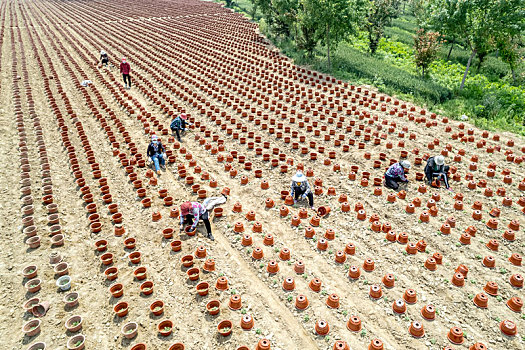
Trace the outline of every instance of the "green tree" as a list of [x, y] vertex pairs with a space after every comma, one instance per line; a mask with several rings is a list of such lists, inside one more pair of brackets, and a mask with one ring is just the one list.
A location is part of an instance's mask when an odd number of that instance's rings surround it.
[[365, 25], [365, 28], [368, 33], [369, 44], [369, 48], [372, 55], [376, 52], [380, 40], [383, 36], [385, 26], [394, 18], [398, 16], [400, 0], [372, 0], [370, 4], [367, 21]]
[[462, 28], [466, 23], [466, 14], [465, 7], [459, 6], [458, 2], [461, 2], [465, 0], [444, 0], [440, 1], [433, 1], [430, 3], [428, 20], [433, 29], [434, 29], [446, 37], [450, 38], [449, 42], [451, 43], [447, 57], [447, 61], [450, 58], [456, 39], [460, 34], [465, 32], [464, 28]]
[[443, 10], [449, 6], [448, 13], [455, 13], [459, 14], [456, 19], [457, 26], [450, 28], [451, 34], [455, 37], [464, 39], [471, 52], [466, 67], [460, 86], [460, 90], [463, 89], [473, 58], [477, 55], [479, 61], [478, 68], [480, 67], [484, 59], [488, 54], [496, 49], [497, 43], [518, 35], [523, 31], [525, 23], [525, 0], [465, 0], [453, 2], [446, 0], [432, 0], [432, 6], [431, 16], [439, 16], [432, 21], [439, 21], [439, 18], [443, 18]]
[[366, 0], [302, 0], [303, 9], [308, 12], [308, 26], [315, 26], [315, 38], [319, 41], [326, 47], [327, 51], [328, 68], [331, 69], [331, 54], [341, 41], [349, 39], [350, 35], [356, 34], [366, 12], [367, 4]]
[[423, 78], [426, 74], [426, 70], [435, 59], [442, 42], [440, 33], [434, 32], [427, 32], [421, 28], [417, 30], [417, 34], [414, 38], [415, 50], [415, 62], [417, 67], [421, 69]]

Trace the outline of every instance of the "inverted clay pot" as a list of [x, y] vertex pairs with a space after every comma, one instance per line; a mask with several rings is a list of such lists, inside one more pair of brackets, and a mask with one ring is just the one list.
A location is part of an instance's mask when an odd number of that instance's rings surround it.
[[518, 313], [521, 312], [523, 305], [523, 301], [521, 298], [514, 296], [508, 300], [506, 304], [509, 308], [511, 310]]
[[512, 337], [516, 335], [517, 333], [517, 327], [515, 323], [513, 321], [509, 320], [503, 320], [499, 325], [501, 332], [507, 336]]
[[423, 318], [430, 321], [435, 319], [436, 312], [434, 306], [430, 304], [426, 305], [421, 309], [421, 314]]
[[330, 328], [327, 322], [323, 320], [320, 320], [316, 322], [315, 326], [315, 330], [316, 334], [323, 336], [327, 335], [329, 332]]
[[242, 316], [240, 325], [243, 330], [250, 330], [253, 328], [254, 324], [254, 320], [252, 316], [248, 314], [246, 314]]
[[420, 338], [424, 336], [425, 333], [424, 328], [422, 323], [417, 321], [413, 321], [409, 327], [409, 332], [412, 336], [416, 338]]
[[384, 349], [383, 342], [379, 339], [372, 339], [368, 347], [368, 350], [382, 350]]
[[463, 344], [464, 340], [463, 334], [463, 330], [459, 327], [455, 326], [450, 329], [447, 336], [450, 342], [457, 345]]

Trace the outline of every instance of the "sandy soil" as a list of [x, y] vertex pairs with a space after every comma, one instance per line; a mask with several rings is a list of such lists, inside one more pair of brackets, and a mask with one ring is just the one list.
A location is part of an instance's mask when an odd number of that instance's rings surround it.
[[[478, 341], [493, 349], [523, 349], [523, 313], [511, 311], [505, 304], [512, 296], [523, 297], [523, 289], [511, 286], [510, 276], [523, 273], [523, 268], [508, 261], [513, 253], [523, 255], [524, 200], [523, 182], [525, 141], [516, 135], [483, 131], [465, 123], [443, 120], [442, 116], [420, 115], [421, 108], [378, 93], [370, 87], [355, 87], [319, 78], [318, 74], [293, 65], [260, 36], [255, 25], [217, 4], [194, 1], [117, 1], [79, 2], [2, 0], [1, 97], [0, 208], [2, 233], [0, 267], [0, 337], [3, 349], [25, 349], [35, 342], [45, 342], [48, 349], [66, 349], [69, 338], [83, 333], [86, 349], [129, 349], [142, 342], [150, 349], [167, 349], [178, 341], [190, 349], [236, 349], [243, 345], [253, 350], [261, 339], [269, 339], [272, 349], [333, 349], [336, 341], [346, 341], [351, 349], [366, 349], [373, 338], [381, 339], [385, 349], [466, 349]], [[426, 153], [434, 155], [448, 148], [447, 163], [456, 167], [461, 179], [450, 182], [454, 192], [429, 188], [422, 194], [415, 174], [423, 171], [424, 162], [411, 168], [406, 198], [389, 203], [386, 195], [398, 193], [373, 185], [373, 178], [381, 178], [391, 159], [398, 160], [404, 150], [412, 164]], [[145, 209], [119, 157], [134, 159], [131, 143], [144, 158], [151, 132], [168, 128], [170, 118], [164, 107], [172, 113], [187, 112], [195, 123], [180, 144], [163, 134], [161, 139], [176, 158], [158, 178], [158, 184], [151, 184], [145, 167], [131, 166], [153, 204]], [[206, 240], [204, 227], [199, 225], [197, 236], [179, 234], [177, 218], [170, 218], [170, 211], [186, 200], [200, 200], [177, 170], [183, 166], [208, 195], [218, 195], [225, 186], [231, 189], [222, 217], [212, 219], [215, 241]], [[281, 191], [287, 190], [298, 163], [314, 172], [309, 185], [318, 184], [324, 193], [315, 196], [315, 205], [332, 208], [315, 229], [315, 238], [305, 239], [305, 230], [315, 212], [307, 208], [308, 217], [292, 227], [291, 220], [307, 203], [288, 206], [290, 214], [281, 217]], [[215, 272], [201, 272], [199, 281], [190, 281], [180, 258], [196, 252], [201, 245], [215, 262]], [[75, 151], [78, 166], [96, 205], [102, 230], [95, 234], [90, 228], [90, 216], [71, 162], [71, 149], [63, 142], [66, 135]], [[124, 234], [119, 237], [91, 167], [96, 162], [123, 217]], [[426, 242], [426, 247], [414, 255], [406, 254], [406, 244], [388, 242], [385, 232], [373, 232], [369, 219], [375, 213], [381, 224], [389, 223], [395, 233], [407, 232], [409, 243]], [[107, 51], [114, 65], [125, 55], [132, 66], [133, 89], [123, 90], [119, 71], [96, 66], [100, 49]], [[23, 335], [22, 326], [35, 318], [23, 305], [34, 296], [51, 304], [36, 336]], [[57, 204], [64, 245], [52, 247], [48, 209], [43, 201], [49, 180], [52, 184], [53, 203]], [[50, 255], [57, 252], [68, 265], [72, 283], [70, 292], [59, 290]], [[416, 290], [418, 300], [401, 315], [393, 313], [392, 303], [408, 289]], [[488, 309], [477, 308], [472, 299], [491, 281], [498, 283], [498, 296], [488, 296]], [[142, 294], [132, 272], [143, 265], [155, 288], [151, 295]], [[32, 196], [33, 222], [42, 245], [29, 249], [26, 210]], [[28, 292], [22, 270], [35, 264], [42, 288], [35, 293]], [[119, 278], [108, 281], [100, 256], [112, 252]], [[437, 215], [424, 222], [419, 218], [432, 196], [439, 196]], [[459, 264], [469, 267], [464, 287], [456, 287], [450, 282]], [[446, 338], [451, 326], [463, 329], [465, 342], [455, 346]], [[505, 319], [516, 323], [518, 335], [510, 338], [501, 332], [498, 324]], [[443, 254], [443, 264], [430, 272], [423, 263], [436, 252]], [[74, 315], [82, 316], [82, 330], [67, 332], [64, 322]], [[485, 188], [468, 189], [467, 173], [494, 191], [493, 196], [485, 196]], [[138, 334], [131, 340], [124, 337], [120, 328], [129, 322], [138, 323]], [[335, 262], [336, 252], [343, 251], [349, 242], [357, 247], [343, 264]], [[156, 327], [165, 318], [173, 321], [173, 334], [161, 337]], [[424, 338], [413, 338], [407, 330], [413, 321], [421, 322], [425, 330]], [[232, 320], [233, 334], [225, 338], [216, 331], [221, 320]], [[235, 223], [242, 223], [254, 244], [243, 247], [241, 234], [234, 231]], [[420, 310], [429, 303], [438, 310], [434, 321], [423, 320]], [[469, 225], [478, 228], [469, 245], [459, 243], [459, 239]], [[362, 330], [354, 333], [346, 328], [351, 314], [361, 318]], [[304, 312], [295, 308], [295, 297], [303, 293], [311, 303]], [[148, 307], [154, 300], [164, 301], [164, 315], [154, 316]], [[129, 314], [119, 318], [112, 308], [122, 300], [129, 304]], [[66, 293], [79, 292], [79, 304], [71, 309], [63, 300]], [[325, 337], [314, 333], [317, 321], [326, 320], [331, 330]], [[210, 316], [206, 311], [206, 302], [220, 300], [220, 315]], [[242, 315], [251, 315], [255, 320], [253, 330], [243, 331], [240, 326]], [[486, 228], [493, 208], [501, 210], [497, 229]], [[336, 231], [326, 250], [317, 249], [328, 228]], [[227, 307], [231, 295], [240, 294], [243, 308], [236, 311]], [[124, 296], [114, 299], [108, 289], [117, 282], [123, 284]], [[201, 281], [210, 283], [209, 296], [199, 296], [194, 288]], [[252, 232], [253, 222], [245, 217], [253, 209], [263, 232]], [[386, 289], [381, 279], [387, 272], [395, 275], [395, 287]], [[228, 278], [229, 290], [221, 292], [214, 287], [219, 276]], [[330, 309], [325, 302], [331, 293], [339, 296], [340, 308]], [[482, 202], [482, 221], [472, 219], [474, 201]], [[448, 218], [454, 218], [455, 226], [447, 236], [439, 231]], [[371, 285], [382, 286], [382, 297], [377, 300], [368, 297]], [[296, 290], [288, 292], [281, 287], [286, 277], [294, 277]], [[158, 190], [166, 188], [175, 205], [165, 206]], [[283, 155], [276, 168], [256, 152], [258, 147], [273, 160]], [[404, 208], [417, 197], [423, 203], [410, 215]], [[365, 273], [362, 265], [366, 257], [375, 260], [375, 270]], [[362, 276], [356, 280], [348, 278], [349, 267], [358, 265]], [[361, 202], [368, 218], [358, 221], [354, 206]], [[315, 277], [322, 281], [321, 291], [313, 292], [307, 284]], [[483, 267], [481, 260], [490, 255], [496, 260], [496, 268]], [[454, 210], [455, 194], [462, 193], [464, 210]], [[339, 196], [345, 194], [352, 211], [342, 212]], [[96, 252], [95, 241], [107, 240], [107, 252]], [[268, 274], [267, 264], [277, 260], [280, 272]], [[264, 256], [260, 261], [251, 257], [255, 247], [263, 248]], [[141, 263], [131, 264], [129, 254], [140, 250]], [[362, 187], [361, 180], [364, 171], [370, 172], [370, 185]], [[175, 228], [174, 238], [163, 239], [163, 229]], [[282, 248], [291, 250], [291, 260], [279, 259]], [[306, 265], [303, 275], [293, 271], [298, 260]], [[126, 249], [123, 240], [136, 238], [136, 248]], [[486, 247], [490, 239], [499, 240], [497, 252]], [[497, 164], [494, 178], [486, 176], [490, 163]], [[170, 250], [174, 239], [183, 242], [181, 251]], [[358, 165], [356, 180], [349, 180], [350, 167]], [[212, 135], [224, 141], [224, 149], [214, 154], [218, 144]], [[105, 125], [113, 132], [119, 149], [110, 140]], [[306, 139], [294, 150], [295, 134]], [[206, 173], [219, 184], [215, 188], [201, 174]], [[267, 233], [274, 237], [273, 246], [263, 243]], [[196, 257], [194, 267], [203, 268], [205, 259]], [[516, 231], [507, 227], [513, 219], [520, 225]], [[266, 208], [267, 197], [276, 202], [274, 208]], [[87, 79], [93, 82], [87, 89], [78, 84]], [[239, 156], [253, 164], [247, 171]], [[512, 201], [511, 207], [501, 205], [505, 196]], [[158, 222], [151, 219], [156, 211], [163, 216]], [[261, 180], [269, 181], [269, 189], [261, 189]], [[243, 207], [240, 213], [232, 210], [237, 202]], [[516, 240], [501, 237], [507, 230]], [[512, 182], [504, 183], [504, 168]], [[453, 160], [456, 154], [463, 153], [460, 163]], [[246, 146], [260, 137], [252, 150]], [[318, 160], [311, 160], [310, 152], [316, 152]], [[233, 177], [227, 166], [239, 171]], [[119, 128], [129, 133], [127, 142]], [[49, 164], [49, 173], [42, 169], [42, 164]]]

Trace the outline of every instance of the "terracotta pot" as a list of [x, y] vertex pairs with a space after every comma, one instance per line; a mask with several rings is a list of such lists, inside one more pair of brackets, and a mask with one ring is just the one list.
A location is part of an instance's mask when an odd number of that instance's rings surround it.
[[347, 329], [353, 332], [357, 332], [361, 331], [362, 327], [361, 321], [358, 316], [352, 315], [347, 322]]
[[417, 321], [413, 321], [410, 326], [409, 328], [409, 332], [412, 336], [416, 338], [420, 338], [424, 336], [425, 333], [424, 329], [423, 324]]
[[228, 320], [224, 320], [220, 322], [217, 327], [219, 334], [225, 337], [230, 335], [232, 332], [232, 322]]
[[430, 320], [434, 320], [435, 318], [436, 313], [434, 305], [428, 304], [421, 309], [421, 314], [423, 318], [430, 321]]
[[509, 320], [503, 320], [499, 325], [501, 332], [507, 336], [512, 337], [516, 335], [517, 333], [517, 327], [515, 323], [513, 321]]
[[271, 346], [270, 340], [262, 338], [258, 343], [255, 350], [270, 350]]
[[513, 311], [518, 313], [521, 312], [523, 305], [523, 301], [521, 298], [514, 296], [507, 301], [506, 305]]
[[124, 317], [128, 312], [128, 303], [124, 302], [119, 302], [121, 303], [116, 304], [114, 308], [114, 312], [120, 317]]
[[514, 253], [508, 258], [509, 262], [514, 265], [517, 266], [521, 266], [522, 264], [522, 256], [518, 253]]
[[309, 302], [306, 296], [301, 294], [298, 294], [295, 301], [295, 307], [300, 310], [304, 310], [309, 307]]
[[176, 252], [181, 250], [182, 242], [179, 240], [174, 240], [176, 241], [172, 241], [170, 245], [171, 245], [171, 249]]
[[213, 315], [217, 315], [220, 311], [220, 302], [217, 300], [212, 300], [206, 304], [206, 308], [209, 314], [213, 316]]
[[494, 268], [495, 266], [495, 258], [491, 256], [485, 256], [482, 262], [483, 266], [490, 268]]
[[40, 333], [40, 324], [42, 322], [38, 319], [33, 319], [24, 324], [22, 328], [23, 333], [28, 337], [32, 337]]
[[315, 330], [316, 334], [323, 336], [327, 335], [329, 332], [330, 328], [327, 322], [323, 320], [320, 320], [316, 322], [315, 326]]
[[78, 293], [74, 292], [73, 292], [66, 295], [63, 300], [66, 305], [67, 306], [71, 308], [77, 305], [78, 303]]
[[145, 295], [149, 295], [153, 293], [153, 289], [154, 285], [153, 282], [149, 281], [145, 281], [140, 285], [140, 289], [141, 293]]
[[173, 326], [173, 322], [170, 320], [164, 320], [160, 322], [157, 327], [158, 331], [161, 336], [169, 336], [172, 332]]
[[133, 345], [130, 350], [146, 350], [146, 345], [142, 343], [138, 343], [138, 344]]
[[209, 284], [206, 282], [200, 282], [196, 287], [197, 292], [200, 296], [204, 296], [208, 294], [209, 288]]
[[133, 322], [131, 322], [122, 326], [121, 331], [122, 334], [125, 338], [130, 339], [134, 338], [137, 334], [138, 330], [138, 326], [137, 323]]
[[224, 276], [222, 276], [218, 278], [216, 282], [216, 286], [215, 286], [217, 290], [222, 291], [226, 290], [229, 288], [228, 285], [228, 281], [226, 277]]
[[393, 306], [392, 307], [394, 312], [398, 314], [402, 314], [406, 312], [406, 304], [404, 300], [402, 299], [398, 299], [393, 302]]
[[369, 345], [368, 348], [368, 350], [382, 350], [384, 349], [382, 341], [379, 339], [373, 339]]
[[464, 277], [461, 273], [457, 272], [453, 275], [452, 282], [452, 284], [458, 287], [463, 287], [465, 282], [464, 281]]
[[76, 335], [70, 338], [67, 343], [67, 348], [70, 350], [80, 350], [84, 348], [85, 338], [85, 336], [81, 334], [77, 335]]
[[523, 276], [520, 274], [513, 274], [510, 278], [510, 280], [509, 280], [512, 286], [516, 288], [522, 288], [524, 283]]
[[77, 315], [78, 316], [73, 316], [68, 319], [65, 323], [65, 328], [70, 332], [75, 332], [79, 331], [82, 327], [82, 317]]
[[486, 294], [482, 293], [479, 293], [474, 297], [473, 302], [477, 307], [482, 308], [487, 308], [488, 302], [488, 298]]

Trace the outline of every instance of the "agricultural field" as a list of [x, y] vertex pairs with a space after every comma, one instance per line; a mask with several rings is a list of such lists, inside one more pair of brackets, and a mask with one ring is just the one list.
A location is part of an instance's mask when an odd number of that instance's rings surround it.
[[[1, 191], [0, 326], [0, 349], [258, 349], [524, 349], [523, 266], [525, 207], [525, 138], [512, 133], [485, 131], [465, 122], [455, 121], [366, 86], [357, 85], [294, 64], [260, 33], [257, 24], [218, 3], [193, 0], [116, 0], [112, 1], [2, 0], [0, 4]], [[229, 199], [209, 213], [215, 240], [207, 239], [204, 225], [199, 224], [196, 232], [179, 232], [180, 205], [187, 200], [198, 201], [223, 193]], [[451, 169], [451, 190], [431, 187], [422, 180], [426, 158], [442, 153]], [[382, 177], [388, 166], [400, 160], [410, 160], [409, 184], [397, 193], [384, 187]], [[290, 196], [291, 177], [302, 168], [315, 195], [315, 210]], [[146, 151], [153, 134], [166, 146], [167, 164], [158, 176], [148, 165]], [[185, 112], [192, 124], [179, 143], [171, 133], [170, 121]], [[123, 56], [131, 64], [131, 88], [126, 90], [118, 66]], [[99, 65], [100, 50], [108, 52], [110, 67]]]

